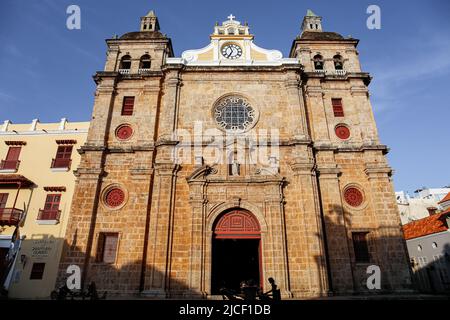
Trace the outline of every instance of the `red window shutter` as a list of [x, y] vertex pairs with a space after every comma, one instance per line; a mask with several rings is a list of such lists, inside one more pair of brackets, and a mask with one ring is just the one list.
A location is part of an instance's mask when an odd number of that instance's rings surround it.
[[7, 154], [6, 160], [9, 161], [16, 161], [20, 158], [19, 157], [21, 151], [21, 147], [10, 147]]
[[335, 118], [336, 117], [344, 117], [343, 105], [342, 104], [342, 99], [334, 98], [332, 100], [332, 105]]
[[58, 146], [58, 147], [56, 155], [56, 159], [70, 159], [71, 157], [73, 146]]
[[0, 209], [2, 209], [6, 207], [6, 205], [8, 197], [8, 193], [0, 193]]
[[59, 194], [50, 194], [48, 195], [47, 195], [45, 204], [44, 209], [46, 211], [55, 211], [59, 210], [60, 201], [61, 199], [61, 195]]
[[121, 114], [124, 115], [128, 116], [133, 115], [135, 97], [124, 97], [123, 102], [122, 110]]

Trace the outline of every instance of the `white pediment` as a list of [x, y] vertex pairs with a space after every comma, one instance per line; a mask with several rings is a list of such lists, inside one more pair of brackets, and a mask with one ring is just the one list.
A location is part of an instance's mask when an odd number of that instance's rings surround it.
[[[229, 20], [225, 21], [221, 25], [215, 24], [214, 32], [210, 37], [211, 41], [208, 45], [202, 48], [198, 49], [187, 50], [182, 53], [181, 58], [167, 58], [167, 64], [182, 64], [196, 66], [216, 66], [220, 65], [227, 66], [271, 65], [294, 64], [299, 64], [298, 59], [283, 58], [282, 53], [278, 50], [271, 50], [262, 48], [253, 43], [253, 36], [249, 32], [249, 28], [247, 24], [243, 25], [238, 21], [234, 20], [235, 16], [229, 15]], [[227, 46], [232, 46], [234, 55], [231, 59], [225, 54]]]

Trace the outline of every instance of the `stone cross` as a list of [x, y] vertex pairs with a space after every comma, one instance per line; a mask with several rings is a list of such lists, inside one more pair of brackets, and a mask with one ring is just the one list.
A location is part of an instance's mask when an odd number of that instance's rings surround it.
[[232, 20], [236, 17], [235, 16], [234, 17], [231, 13], [227, 18], [231, 21], [234, 21]]

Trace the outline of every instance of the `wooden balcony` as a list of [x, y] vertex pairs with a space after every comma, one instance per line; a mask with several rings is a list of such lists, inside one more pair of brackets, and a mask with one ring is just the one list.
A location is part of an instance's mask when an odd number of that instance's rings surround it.
[[0, 208], [0, 226], [18, 226], [23, 216], [23, 210], [18, 209], [14, 208]]
[[37, 220], [46, 220], [57, 221], [59, 222], [61, 211], [62, 210], [50, 210], [40, 209], [38, 215]]

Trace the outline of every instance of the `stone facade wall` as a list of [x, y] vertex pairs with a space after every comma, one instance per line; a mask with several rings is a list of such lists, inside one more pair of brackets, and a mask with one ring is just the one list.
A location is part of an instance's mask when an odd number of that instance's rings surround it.
[[[66, 251], [61, 263], [59, 280], [63, 281], [67, 265], [76, 263], [83, 267], [84, 282], [95, 281], [99, 290], [107, 290], [114, 294], [136, 294], [140, 292], [148, 296], [165, 297], [173, 296], [206, 297], [211, 293], [211, 262], [213, 225], [222, 212], [233, 207], [250, 211], [259, 221], [261, 228], [263, 278], [275, 277], [284, 297], [311, 297], [329, 294], [330, 290], [339, 294], [364, 291], [367, 265], [355, 263], [351, 232], [368, 231], [370, 263], [380, 265], [384, 290], [407, 290], [409, 283], [407, 260], [388, 166], [384, 155], [386, 148], [380, 144], [367, 90], [367, 75], [361, 72], [354, 45], [336, 43], [319, 45], [296, 43], [298, 49], [293, 50], [305, 67], [298, 66], [232, 67], [189, 67], [164, 63], [167, 42], [116, 40], [111, 46], [105, 71], [97, 73], [98, 86], [88, 140], [83, 148], [67, 235]], [[265, 166], [242, 163], [240, 176], [229, 176], [226, 164], [216, 163], [205, 158], [196, 164], [195, 156], [199, 149], [189, 146], [184, 149], [191, 152], [191, 161], [178, 163], [172, 158], [179, 145], [185, 143], [176, 132], [193, 132], [195, 122], [201, 122], [203, 130], [216, 129], [212, 108], [219, 99], [229, 94], [242, 95], [260, 114], [253, 130], [279, 130], [279, 170], [269, 172]], [[310, 56], [318, 51], [331, 58], [336, 49], [347, 60], [348, 74], [340, 78], [311, 72]], [[146, 51], [157, 58], [150, 75], [137, 75], [133, 66], [129, 77], [114, 72], [123, 52], [138, 57]], [[97, 263], [95, 258], [99, 232], [119, 232], [118, 259], [112, 264]], [[114, 211], [103, 204], [104, 189], [111, 185], [119, 185], [126, 193], [126, 204]], [[342, 194], [347, 186], [356, 186], [364, 195], [363, 204], [357, 208], [347, 205]], [[134, 116], [120, 116], [123, 96], [136, 96]], [[134, 132], [130, 140], [122, 142], [115, 137], [116, 128], [123, 123], [131, 125]], [[331, 106], [331, 98], [343, 98], [345, 117], [335, 118]], [[350, 128], [351, 137], [344, 141], [335, 136], [334, 127], [343, 122]], [[207, 134], [200, 150], [205, 150], [209, 138]]]

